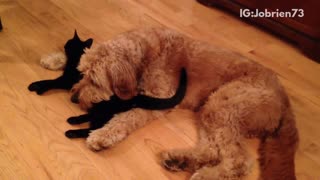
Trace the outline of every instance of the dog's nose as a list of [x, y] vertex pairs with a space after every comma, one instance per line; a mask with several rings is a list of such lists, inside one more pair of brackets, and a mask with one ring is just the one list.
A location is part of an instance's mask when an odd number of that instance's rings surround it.
[[71, 97], [71, 102], [78, 104], [79, 102], [79, 93], [78, 92], [74, 93]]

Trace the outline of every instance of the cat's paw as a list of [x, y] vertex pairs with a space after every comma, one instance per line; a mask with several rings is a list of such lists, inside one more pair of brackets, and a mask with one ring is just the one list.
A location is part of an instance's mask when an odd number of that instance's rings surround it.
[[46, 84], [42, 81], [36, 81], [38, 82], [34, 82], [29, 85], [28, 88], [29, 91], [34, 91], [39, 95], [40, 95], [47, 91], [49, 89], [44, 85]]
[[79, 124], [81, 123], [78, 123], [78, 117], [77, 116], [75, 117], [71, 117], [67, 119], [67, 122], [72, 125]]
[[69, 130], [65, 132], [65, 136], [69, 138], [77, 138], [78, 137], [76, 132], [74, 131], [76, 130]]
[[32, 83], [28, 86], [28, 90], [31, 91], [35, 91], [39, 89], [40, 87], [39, 86], [39, 82], [34, 82]]
[[67, 119], [67, 122], [72, 125], [79, 124], [83, 123], [83, 122], [82, 118], [81, 120], [79, 116], [74, 116], [76, 117], [71, 117]]
[[69, 130], [65, 132], [65, 136], [69, 138], [84, 138], [88, 137], [90, 130], [88, 129], [77, 129], [75, 130]]
[[86, 123], [84, 122], [89, 122], [92, 117], [88, 114], [83, 114], [83, 115], [71, 117], [67, 119], [67, 122], [72, 125]]

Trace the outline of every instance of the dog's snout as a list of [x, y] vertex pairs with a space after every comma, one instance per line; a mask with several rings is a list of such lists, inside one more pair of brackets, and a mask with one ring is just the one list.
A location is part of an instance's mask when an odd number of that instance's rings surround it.
[[74, 93], [71, 97], [71, 102], [78, 104], [79, 102], [79, 92]]

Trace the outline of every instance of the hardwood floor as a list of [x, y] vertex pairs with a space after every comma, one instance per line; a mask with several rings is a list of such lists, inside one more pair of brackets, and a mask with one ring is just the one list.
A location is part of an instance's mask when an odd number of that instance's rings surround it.
[[[26, 87], [33, 81], [57, 77], [62, 72], [55, 72], [43, 69], [39, 64], [40, 57], [49, 53], [61, 50], [66, 40], [72, 37], [75, 28], [83, 39], [90, 37], [94, 38], [94, 44], [111, 38], [117, 34], [135, 28], [149, 26], [166, 26], [177, 30], [195, 38], [218, 44], [238, 52], [276, 71], [287, 90], [292, 102], [297, 119], [297, 123], [300, 133], [301, 142], [296, 157], [296, 171], [298, 179], [320, 179], [320, 76], [320, 66], [306, 57], [293, 46], [261, 30], [240, 21], [236, 18], [216, 9], [210, 9], [199, 4], [192, 0], [93, 0], [0, 0], [0, 14], [4, 28], [0, 35], [0, 179], [38, 179], [69, 179], [154, 180], [179, 180], [188, 178], [191, 174], [169, 172], [160, 166], [156, 154], [161, 151], [174, 148], [192, 146], [196, 139], [196, 132], [194, 127], [192, 113], [184, 111], [176, 111], [169, 114], [167, 118], [154, 121], [145, 127], [137, 131], [126, 140], [113, 148], [99, 152], [93, 152], [86, 148], [84, 140], [70, 140], [64, 137], [64, 131], [74, 128], [64, 121], [69, 117], [82, 113], [77, 106], [70, 102], [70, 94], [63, 91], [53, 91], [41, 96], [29, 92]], [[258, 173], [257, 162], [247, 179], [256, 179]], [[250, 141], [247, 146], [255, 158], [256, 141]]]

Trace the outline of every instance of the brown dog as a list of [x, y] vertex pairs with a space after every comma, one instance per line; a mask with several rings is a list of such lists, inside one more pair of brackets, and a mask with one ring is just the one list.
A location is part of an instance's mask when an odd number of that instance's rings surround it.
[[[179, 73], [182, 67], [186, 68], [188, 76], [188, 86], [186, 95], [180, 107], [195, 111], [198, 116], [199, 142], [195, 148], [182, 150], [174, 150], [162, 153], [163, 163], [165, 167], [171, 170], [187, 170], [193, 172], [191, 180], [206, 179], [239, 179], [249, 172], [250, 166], [247, 153], [243, 146], [243, 139], [247, 137], [257, 137], [261, 139], [260, 154], [261, 179], [295, 179], [294, 162], [294, 157], [298, 141], [298, 135], [294, 118], [287, 95], [278, 80], [274, 72], [236, 53], [202, 42], [197, 41], [171, 30], [162, 28], [150, 28], [125, 33], [94, 48], [87, 50], [80, 63], [78, 69], [84, 73], [83, 79], [74, 87], [73, 91], [79, 93], [80, 107], [89, 108], [93, 103], [108, 99], [114, 93], [123, 99], [128, 99], [140, 92], [156, 97], [168, 97], [172, 95], [177, 87], [179, 79]], [[92, 132], [87, 140], [88, 147], [97, 150], [112, 146], [126, 138], [129, 134], [166, 111], [151, 111], [140, 109], [133, 109], [115, 117], [102, 128]]]

